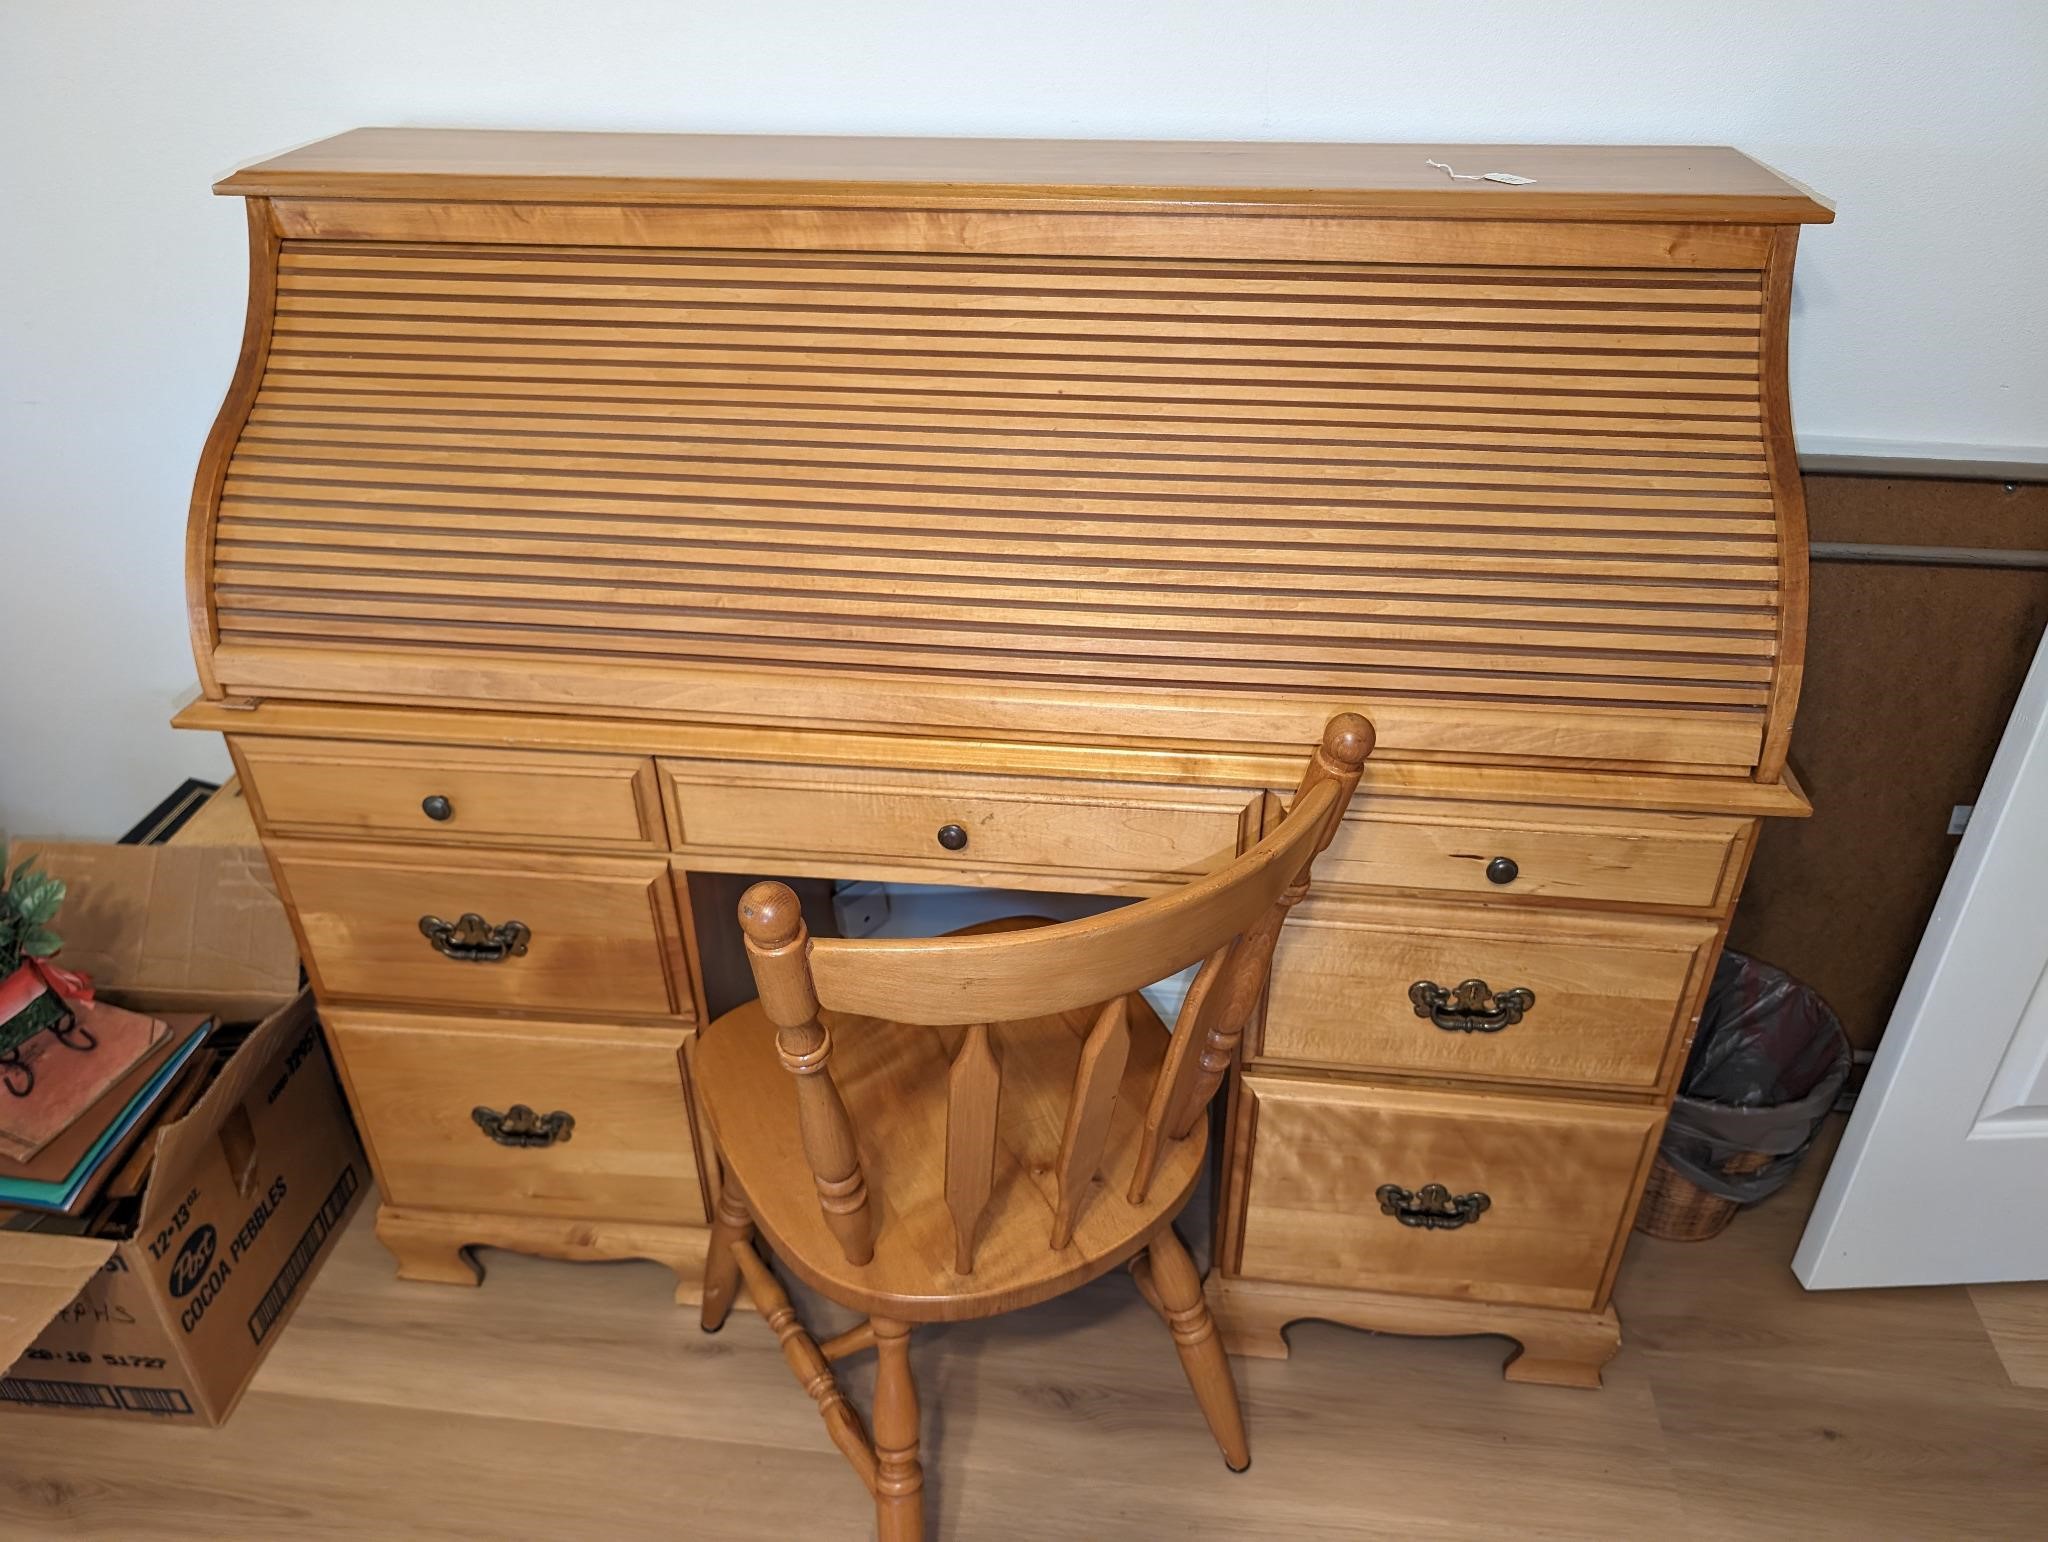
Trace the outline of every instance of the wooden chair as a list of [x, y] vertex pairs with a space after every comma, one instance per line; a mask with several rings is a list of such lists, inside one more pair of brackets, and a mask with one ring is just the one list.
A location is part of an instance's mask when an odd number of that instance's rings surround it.
[[[1195, 1397], [1231, 1469], [1250, 1462], [1235, 1386], [1191, 1260], [1171, 1226], [1203, 1170], [1210, 1103], [1261, 998], [1275, 941], [1356, 786], [1373, 734], [1365, 720], [1347, 713], [1332, 720], [1280, 827], [1224, 869], [1171, 894], [1069, 924], [1003, 923], [933, 940], [811, 940], [794, 894], [780, 883], [755, 884], [738, 910], [760, 999], [723, 1015], [705, 1031], [693, 1059], [724, 1174], [704, 1280], [702, 1326], [719, 1329], [742, 1279], [836, 1443], [875, 1497], [882, 1542], [923, 1535], [918, 1406], [908, 1360], [909, 1325], [993, 1316], [1067, 1293], [1130, 1260], [1139, 1289], [1169, 1327]], [[808, 1334], [752, 1242], [757, 1229], [799, 1279], [870, 1320], [820, 1345]], [[879, 1357], [871, 1439], [836, 1381], [831, 1362], [872, 1347]], [[1198, 960], [1201, 964], [1171, 1036], [1136, 990]]]

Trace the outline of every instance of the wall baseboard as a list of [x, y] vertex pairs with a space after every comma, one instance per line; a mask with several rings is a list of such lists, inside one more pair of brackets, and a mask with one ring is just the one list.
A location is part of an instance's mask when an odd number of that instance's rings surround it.
[[2048, 447], [1925, 442], [1901, 442], [1829, 437], [1801, 437], [1798, 446], [1799, 469], [1807, 475], [1841, 475], [2025, 482], [2048, 482]]

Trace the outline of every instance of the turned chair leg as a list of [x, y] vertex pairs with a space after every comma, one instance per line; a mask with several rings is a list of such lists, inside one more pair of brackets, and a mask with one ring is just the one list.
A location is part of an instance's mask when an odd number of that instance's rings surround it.
[[871, 1320], [878, 1363], [872, 1422], [873, 1447], [877, 1461], [874, 1485], [879, 1542], [923, 1542], [923, 1474], [919, 1459], [919, 1409], [908, 1357], [909, 1324], [879, 1317]]
[[740, 1193], [728, 1174], [722, 1184], [705, 1262], [700, 1323], [704, 1332], [716, 1332], [722, 1327], [734, 1301], [740, 1269], [733, 1245], [750, 1243], [755, 1230], [752, 1218]]
[[1243, 1472], [1251, 1463], [1238, 1395], [1228, 1361], [1203, 1294], [1200, 1278], [1188, 1253], [1169, 1224], [1151, 1240], [1146, 1257], [1133, 1267], [1141, 1292], [1168, 1325], [1194, 1396], [1228, 1465], [1234, 1471]]

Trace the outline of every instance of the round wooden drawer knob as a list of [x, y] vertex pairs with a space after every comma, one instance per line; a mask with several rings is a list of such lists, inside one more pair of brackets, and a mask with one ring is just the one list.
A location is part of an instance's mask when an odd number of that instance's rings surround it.
[[1497, 856], [1488, 863], [1485, 870], [1485, 875], [1490, 882], [1497, 885], [1505, 885], [1513, 883], [1519, 876], [1519, 866], [1512, 858], [1505, 856]]
[[945, 850], [958, 852], [968, 845], [968, 834], [962, 826], [950, 823], [940, 827], [937, 833], [937, 841]]
[[422, 810], [428, 818], [437, 822], [444, 822], [452, 818], [453, 806], [449, 799], [441, 795], [431, 795], [422, 800]]

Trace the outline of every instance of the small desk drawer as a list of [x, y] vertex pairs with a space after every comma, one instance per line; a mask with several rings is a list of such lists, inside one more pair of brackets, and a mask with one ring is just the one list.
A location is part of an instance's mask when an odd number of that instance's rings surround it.
[[[1247, 1073], [1241, 1081], [1252, 1145], [1243, 1203], [1239, 1274], [1259, 1279], [1576, 1309], [1595, 1307], [1664, 1117], [1661, 1109], [1553, 1099], [1346, 1085]], [[1411, 1222], [1383, 1209], [1382, 1186], [1406, 1191], [1385, 1200], [1411, 1213]], [[1435, 1225], [1412, 1224], [1417, 1210], [1452, 1210]], [[1422, 1194], [1440, 1184], [1443, 1197]]]
[[[1679, 1052], [1682, 1029], [1713, 960], [1716, 926], [1709, 922], [1584, 912], [1312, 897], [1291, 918], [1276, 949], [1266, 1019], [1254, 1051], [1260, 1059], [1416, 1074], [1642, 1091], [1659, 1087]], [[1452, 999], [1420, 1011], [1412, 991], [1431, 983]], [[1482, 981], [1486, 991], [1457, 1000], [1457, 988], [1466, 981]]]
[[233, 746], [264, 827], [270, 831], [449, 842], [551, 843], [653, 850], [666, 845], [651, 761], [638, 757], [485, 750], [236, 736]]
[[1315, 868], [1319, 885], [1456, 893], [1494, 900], [1537, 898], [1699, 908], [1718, 907], [1731, 898], [1742, 839], [1752, 820], [1713, 816], [1599, 811], [1360, 797]]
[[978, 874], [999, 874], [1026, 885], [1034, 875], [1102, 880], [1075, 887], [1136, 888], [1174, 884], [1225, 865], [1254, 831], [1256, 801], [1250, 793], [1052, 779], [666, 760], [659, 763], [676, 848], [691, 868], [754, 872], [764, 865], [805, 876], [841, 876], [856, 867], [865, 876], [943, 883], [969, 882]]
[[[306, 962], [323, 1000], [353, 999], [591, 1014], [686, 1015], [690, 1010], [677, 907], [665, 860], [488, 851], [446, 852], [334, 842], [273, 840], [269, 847], [308, 954]], [[458, 930], [437, 942], [426, 934], [426, 920], [439, 920]], [[461, 931], [462, 918], [474, 915], [482, 923]]]
[[[400, 1017], [359, 1009], [325, 1012], [387, 1201], [401, 1206], [686, 1224], [706, 1221], [682, 1057], [690, 1033], [682, 1029]], [[504, 1122], [521, 1105], [536, 1117], [529, 1123]]]

